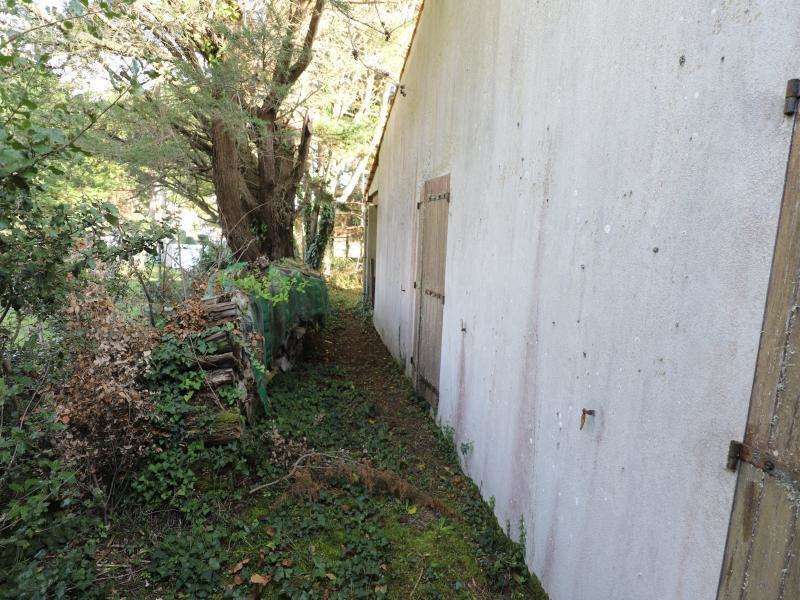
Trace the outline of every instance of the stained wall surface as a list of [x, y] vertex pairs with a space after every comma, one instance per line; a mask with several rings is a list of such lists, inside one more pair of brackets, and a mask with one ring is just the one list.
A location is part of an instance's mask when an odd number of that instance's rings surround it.
[[[487, 499], [494, 498], [498, 518], [517, 537], [524, 522], [528, 562], [554, 600], [712, 599], [715, 595], [736, 477], [724, 469], [728, 443], [743, 437], [789, 144], [790, 120], [781, 113], [786, 79], [800, 76], [800, 14], [791, 2], [772, 0], [700, 0], [693, 2], [622, 0], [427, 0], [387, 129], [371, 191], [379, 191], [375, 325], [388, 347], [411, 374], [416, 255], [416, 203], [425, 180], [451, 173], [439, 418], [454, 429], [457, 442], [473, 446], [462, 462]], [[581, 408], [597, 411], [579, 431]]]

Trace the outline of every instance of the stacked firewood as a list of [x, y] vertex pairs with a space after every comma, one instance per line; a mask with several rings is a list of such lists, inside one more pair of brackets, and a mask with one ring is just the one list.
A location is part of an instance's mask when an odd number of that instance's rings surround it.
[[238, 408], [248, 423], [253, 424], [258, 416], [259, 405], [250, 360], [241, 342], [243, 315], [242, 307], [227, 294], [204, 300], [204, 311], [209, 324], [219, 326], [233, 322], [233, 330], [217, 329], [203, 335], [204, 342], [213, 343], [216, 350], [215, 354], [198, 357], [199, 366], [204, 369], [206, 387], [200, 394], [200, 400], [209, 405], [217, 404], [220, 409], [219, 417], [205, 437], [207, 441], [222, 443], [241, 436], [243, 424], [241, 418], [233, 418], [230, 409], [225, 407], [218, 397], [217, 391], [224, 386], [233, 386], [239, 389]]

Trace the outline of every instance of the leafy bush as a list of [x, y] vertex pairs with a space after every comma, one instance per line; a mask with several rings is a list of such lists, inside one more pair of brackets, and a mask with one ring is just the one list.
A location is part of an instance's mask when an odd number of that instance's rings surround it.
[[187, 501], [193, 498], [197, 481], [197, 477], [192, 468], [193, 463], [198, 460], [204, 448], [202, 442], [196, 442], [185, 447], [179, 446], [152, 454], [145, 469], [132, 484], [134, 490], [138, 492], [145, 503], [150, 506], [166, 506], [178, 509], [186, 509]]
[[360, 290], [362, 286], [363, 270], [363, 264], [358, 259], [339, 257], [333, 257], [331, 267], [330, 281], [332, 286], [348, 290]]
[[60, 597], [79, 591], [87, 597], [94, 578], [94, 564], [91, 558], [96, 541], [103, 535], [103, 526], [99, 514], [102, 496], [97, 489], [88, 493], [80, 486], [74, 470], [63, 461], [54, 443], [64, 432], [65, 427], [46, 411], [37, 411], [19, 419], [17, 426], [7, 427], [0, 437], [0, 558], [0, 597]]

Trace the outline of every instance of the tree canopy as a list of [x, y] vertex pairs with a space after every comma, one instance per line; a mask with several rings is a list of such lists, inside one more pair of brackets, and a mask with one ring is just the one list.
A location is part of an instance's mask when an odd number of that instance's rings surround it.
[[[102, 87], [110, 99], [106, 114], [85, 134], [82, 147], [127, 167], [143, 193], [156, 187], [168, 190], [196, 206], [208, 219], [219, 222], [233, 253], [250, 260], [262, 255], [274, 258], [294, 255], [293, 229], [298, 201], [306, 196], [299, 186], [308, 172], [308, 155], [312, 148], [310, 196], [322, 185], [332, 197], [351, 197], [363, 173], [387, 86], [392, 86], [414, 11], [413, 3], [349, 2], [342, 0], [256, 0], [251, 2], [192, 0], [144, 0], [98, 10], [87, 4], [69, 8], [82, 17], [64, 21], [57, 27], [44, 26], [54, 18], [26, 5], [19, 11], [48, 60], [61, 60], [60, 71], [86, 87]], [[99, 72], [104, 74], [102, 83], [93, 75]]]

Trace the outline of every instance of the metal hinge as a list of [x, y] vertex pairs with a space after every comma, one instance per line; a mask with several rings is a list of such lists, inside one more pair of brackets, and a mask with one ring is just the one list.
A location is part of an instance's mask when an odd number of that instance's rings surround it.
[[730, 442], [726, 466], [730, 471], [735, 471], [739, 462], [746, 462], [770, 475], [799, 484], [800, 484], [800, 470], [784, 464], [779, 461], [771, 452], [749, 446], [743, 443], [734, 440]]
[[445, 299], [445, 295], [441, 294], [429, 289], [425, 289], [424, 292], [427, 295], [437, 299], [441, 300], [442, 304], [444, 304]]
[[430, 194], [426, 197], [428, 202], [434, 202], [440, 200], [444, 200], [450, 203], [450, 192], [442, 192], [435, 194]]
[[417, 283], [415, 280], [413, 283], [413, 288], [416, 289], [417, 287]]
[[726, 464], [726, 468], [731, 471], [736, 471], [741, 454], [741, 450], [743, 446], [743, 444], [734, 440], [730, 442], [727, 458]]
[[787, 84], [784, 112], [785, 115], [794, 115], [797, 111], [800, 100], [800, 79], [790, 79]]

